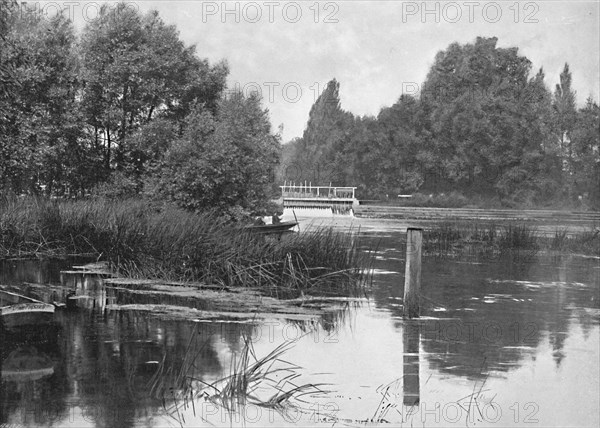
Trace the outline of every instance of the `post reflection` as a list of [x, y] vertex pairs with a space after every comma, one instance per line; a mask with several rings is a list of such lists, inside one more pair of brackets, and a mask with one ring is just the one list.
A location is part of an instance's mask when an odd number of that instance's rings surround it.
[[420, 325], [418, 320], [404, 323], [403, 330], [403, 346], [404, 350], [403, 357], [403, 405], [409, 407], [418, 406], [420, 402], [420, 378], [419, 374], [420, 366], [419, 350], [420, 344]]

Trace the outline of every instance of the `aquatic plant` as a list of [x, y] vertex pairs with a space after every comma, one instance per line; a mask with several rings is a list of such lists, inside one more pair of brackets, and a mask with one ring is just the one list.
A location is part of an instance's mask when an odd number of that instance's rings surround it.
[[560, 251], [566, 249], [566, 245], [568, 241], [568, 230], [564, 228], [556, 229], [550, 246], [550, 249]]
[[317, 228], [279, 239], [268, 239], [252, 233], [238, 224], [227, 222], [213, 212], [193, 213], [168, 205], [160, 205], [137, 199], [114, 201], [100, 198], [80, 201], [53, 201], [44, 198], [5, 198], [0, 207], [0, 257], [42, 257], [83, 254], [109, 262], [115, 271], [129, 277], [201, 282], [229, 287], [234, 286], [257, 287], [275, 294], [287, 291], [294, 295], [302, 292], [347, 291], [368, 280], [366, 267], [370, 255], [358, 248], [358, 231], [336, 232], [329, 228]]
[[574, 233], [570, 233], [568, 229], [557, 229], [549, 243], [549, 247], [551, 250], [564, 252], [580, 252], [591, 255], [600, 256], [600, 228], [594, 225], [589, 227], [585, 230]]
[[197, 416], [195, 410], [197, 401], [208, 401], [232, 414], [243, 412], [244, 407], [249, 405], [271, 409], [283, 413], [291, 407], [298, 409], [306, 401], [302, 398], [308, 395], [314, 396], [330, 392], [323, 389], [327, 384], [298, 383], [301, 368], [282, 358], [285, 353], [296, 344], [299, 339], [283, 342], [262, 358], [257, 356], [250, 338], [242, 335], [243, 347], [239, 353], [233, 355], [227, 376], [209, 383], [195, 376], [196, 358], [207, 343], [199, 343], [196, 335], [192, 334], [181, 366], [175, 373], [172, 367], [166, 367], [164, 358], [149, 384], [151, 396], [161, 399], [166, 412], [183, 426], [185, 422], [182, 410], [192, 409], [193, 414]]
[[[481, 258], [510, 257], [524, 261], [529, 260], [540, 252], [547, 252], [556, 251], [600, 256], [600, 228], [593, 225], [584, 230], [563, 228], [556, 229], [553, 235], [548, 236], [533, 225], [511, 222], [503, 225], [481, 222], [454, 222], [441, 225], [425, 232], [424, 247], [426, 252], [439, 256], [448, 257], [472, 257]], [[443, 245], [439, 245], [440, 239], [438, 235], [442, 236]]]

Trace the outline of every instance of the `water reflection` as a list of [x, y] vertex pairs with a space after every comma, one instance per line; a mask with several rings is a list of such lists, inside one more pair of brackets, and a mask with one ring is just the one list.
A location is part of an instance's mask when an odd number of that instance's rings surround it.
[[22, 425], [38, 424], [51, 419], [52, 415], [63, 412], [66, 407], [64, 396], [60, 392], [64, 387], [65, 382], [63, 356], [57, 341], [60, 335], [60, 324], [51, 324], [41, 331], [37, 328], [27, 327], [16, 327], [9, 330], [1, 329], [0, 367], [2, 379], [0, 385], [0, 423], [14, 422], [16, 416]]
[[[422, 344], [427, 360], [436, 370], [473, 379], [486, 376], [487, 370], [507, 371], [533, 352], [543, 340], [548, 340], [552, 347], [556, 366], [560, 365], [565, 356], [563, 350], [570, 326], [574, 321], [587, 331], [598, 324], [600, 270], [593, 268], [599, 261], [569, 255], [542, 257], [534, 263], [515, 263], [513, 259], [498, 262], [470, 263], [425, 258], [423, 262], [422, 300], [425, 316], [420, 322]], [[378, 287], [374, 288], [374, 298], [378, 306], [389, 311], [395, 320], [396, 329], [401, 330], [405, 326], [400, 303], [403, 278], [401, 273], [394, 275], [381, 275], [377, 277]], [[384, 242], [381, 246], [388, 249], [384, 257], [377, 261], [376, 268], [389, 272], [404, 262], [396, 260], [402, 256], [402, 248], [390, 250], [392, 244]], [[480, 370], [485, 362], [486, 371]]]
[[[170, 387], [181, 385], [181, 372], [208, 384], [229, 374], [231, 360], [243, 350], [242, 336], [252, 338], [259, 356], [266, 355], [284, 339], [302, 337], [286, 359], [303, 367], [311, 382], [332, 384], [333, 393], [323, 399], [310, 397], [306, 408], [317, 408], [317, 416], [309, 415], [299, 422], [267, 414], [253, 424], [315, 425], [316, 416], [321, 422], [357, 425], [373, 421], [422, 425], [420, 409], [434, 402], [454, 403], [465, 397], [489, 405], [495, 392], [504, 393], [509, 407], [523, 390], [539, 401], [547, 422], [596, 422], [594, 402], [600, 392], [591, 389], [588, 397], [579, 398], [592, 410], [588, 414], [576, 412], [576, 405], [555, 388], [558, 377], [561, 389], [572, 392], [587, 381], [568, 377], [580, 365], [597, 382], [598, 373], [590, 364], [598, 358], [596, 334], [600, 323], [600, 271], [597, 260], [573, 256], [548, 256], [527, 264], [508, 259], [500, 262], [468, 263], [424, 258], [422, 271], [423, 319], [410, 321], [402, 320], [403, 248], [399, 248], [400, 235], [392, 233], [380, 243], [375, 268], [388, 274], [375, 276], [370, 304], [324, 315], [316, 324], [289, 321], [274, 326], [268, 322], [226, 320], [197, 322], [160, 318], [145, 312], [111, 310], [109, 304], [128, 302], [132, 293], [104, 288], [100, 276], [86, 275], [64, 277], [62, 282], [74, 292], [82, 311], [57, 313], [55, 332], [47, 331], [39, 338], [40, 330], [3, 333], [1, 362], [4, 375], [0, 387], [0, 423], [51, 426], [162, 426], [166, 424], [164, 406], [169, 400]], [[26, 263], [24, 268], [12, 263], [1, 265], [0, 278], [5, 285], [33, 282], [60, 284], [59, 270], [46, 264]], [[61, 299], [51, 287], [28, 286], [27, 290], [50, 299]], [[33, 375], [17, 377], [11, 369], [20, 361], [30, 361]], [[197, 415], [189, 408], [184, 415], [194, 426], [205, 423], [197, 407]], [[186, 361], [192, 339], [196, 344], [197, 362], [188, 368]], [[530, 389], [522, 385], [529, 372], [539, 366], [538, 374]], [[495, 425], [511, 424], [513, 412], [506, 406], [503, 419]], [[559, 418], [551, 403], [566, 400]], [[168, 368], [161, 376], [164, 388], [156, 388], [157, 370]], [[182, 299], [154, 302], [150, 296], [148, 303], [186, 304]], [[212, 423], [228, 425], [232, 419]], [[451, 426], [442, 418], [437, 425]], [[466, 425], [463, 417], [457, 424]]]
[[403, 342], [404, 346], [403, 365], [403, 384], [404, 388], [403, 393], [403, 405], [409, 407], [418, 406], [420, 402], [420, 366], [419, 362], [420, 332], [420, 327], [419, 323], [412, 321], [407, 321], [404, 326], [403, 331]]
[[[192, 376], [201, 379], [216, 379], [223, 371], [217, 352], [224, 346], [231, 352], [239, 348], [238, 338], [253, 326], [243, 324], [227, 325], [226, 329], [217, 324], [203, 324], [200, 329], [197, 325], [185, 322], [159, 320], [144, 313], [126, 312], [101, 313], [88, 312], [64, 313], [57, 315], [61, 333], [53, 340], [17, 342], [2, 338], [2, 422], [16, 423], [28, 426], [39, 424], [45, 425], [48, 420], [54, 420], [59, 426], [77, 414], [85, 422], [100, 426], [133, 426], [137, 420], [158, 412], [163, 406], [163, 396], [150, 396], [150, 383], [160, 362], [172, 368], [172, 373], [166, 375], [174, 385], [191, 337], [197, 336], [207, 343], [197, 355]], [[77, 411], [68, 411], [68, 404], [74, 397]], [[14, 372], [16, 364], [24, 370], [19, 376]], [[40, 366], [42, 361], [49, 363], [46, 370]], [[29, 372], [24, 371], [29, 364]]]
[[58, 283], [60, 276], [60, 271], [71, 265], [72, 261], [68, 260], [0, 260], [0, 284], [9, 285], [20, 285], [23, 283], [34, 283], [39, 284]]

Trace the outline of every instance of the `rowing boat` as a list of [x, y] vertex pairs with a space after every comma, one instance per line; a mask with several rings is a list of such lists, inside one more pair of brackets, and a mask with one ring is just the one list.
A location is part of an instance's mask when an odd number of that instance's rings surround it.
[[0, 322], [7, 328], [29, 325], [45, 324], [53, 320], [55, 308], [52, 304], [48, 304], [32, 298], [15, 293], [0, 289]]
[[40, 352], [34, 347], [28, 346], [26, 347], [20, 347], [10, 353], [1, 365], [1, 375], [2, 381], [23, 382], [30, 382], [50, 376], [54, 373], [54, 365], [51, 359], [46, 355]]
[[246, 226], [248, 227], [246, 229], [254, 233], [261, 234], [280, 234], [291, 231], [291, 229], [298, 225], [298, 222], [292, 221], [288, 221], [286, 222], [275, 223], [271, 224], [257, 225]]

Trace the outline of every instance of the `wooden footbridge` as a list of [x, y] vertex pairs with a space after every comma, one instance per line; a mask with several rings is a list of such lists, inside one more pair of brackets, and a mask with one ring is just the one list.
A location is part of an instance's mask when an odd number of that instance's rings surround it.
[[355, 208], [358, 206], [358, 201], [355, 197], [355, 193], [356, 187], [317, 186], [313, 186], [309, 183], [299, 184], [301, 185], [283, 183], [285, 184], [279, 187], [282, 189], [283, 204], [284, 210], [286, 209], [319, 215], [331, 215], [335, 214], [350, 215], [354, 215]]

